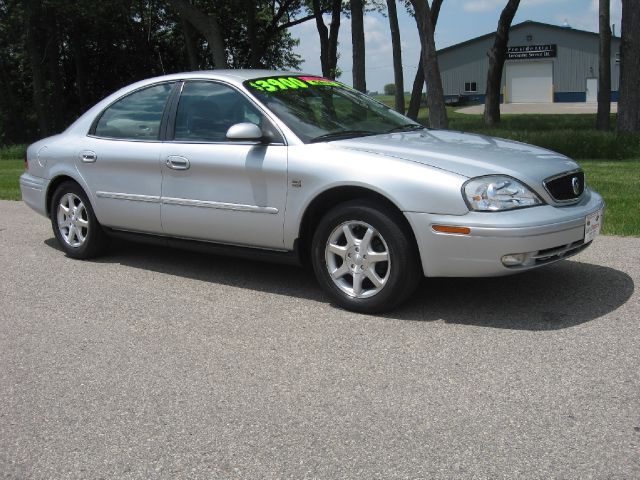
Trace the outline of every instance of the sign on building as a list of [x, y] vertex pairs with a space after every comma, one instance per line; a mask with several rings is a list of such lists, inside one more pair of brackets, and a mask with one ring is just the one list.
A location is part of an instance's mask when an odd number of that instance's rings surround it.
[[549, 44], [545, 45], [512, 46], [508, 47], [507, 60], [509, 60], [539, 58], [551, 58], [557, 56], [557, 48], [556, 44]]

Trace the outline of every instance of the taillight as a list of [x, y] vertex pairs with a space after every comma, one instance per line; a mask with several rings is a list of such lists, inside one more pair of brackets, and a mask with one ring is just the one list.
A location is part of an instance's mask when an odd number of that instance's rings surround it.
[[25, 170], [28, 170], [29, 166], [28, 163], [28, 159], [27, 154], [25, 151], [24, 160], [24, 166]]

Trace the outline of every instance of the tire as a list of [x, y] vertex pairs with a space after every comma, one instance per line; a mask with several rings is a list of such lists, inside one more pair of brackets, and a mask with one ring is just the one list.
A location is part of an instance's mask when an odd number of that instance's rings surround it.
[[336, 304], [348, 310], [365, 313], [377, 313], [390, 310], [402, 303], [414, 292], [422, 276], [418, 253], [412, 233], [400, 213], [384, 205], [363, 199], [346, 202], [336, 206], [323, 217], [314, 233], [311, 251], [311, 258], [315, 274], [320, 284]]
[[81, 187], [75, 182], [67, 181], [58, 186], [53, 194], [50, 209], [50, 216], [54, 234], [59, 244], [68, 256], [77, 259], [88, 259], [99, 255], [103, 253], [108, 243], [108, 238], [97, 220], [87, 196]]

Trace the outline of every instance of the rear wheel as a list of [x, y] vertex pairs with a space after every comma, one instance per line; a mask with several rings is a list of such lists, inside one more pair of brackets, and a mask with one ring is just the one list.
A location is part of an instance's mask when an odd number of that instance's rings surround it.
[[103, 252], [107, 244], [107, 238], [96, 218], [91, 205], [84, 191], [77, 183], [68, 181], [61, 184], [55, 191], [52, 198], [50, 216], [54, 233], [60, 245], [69, 257], [81, 259], [91, 258]]
[[327, 213], [318, 226], [314, 235], [312, 245], [312, 260], [315, 274], [319, 282], [336, 303], [349, 310], [371, 313], [392, 309], [408, 298], [415, 289], [421, 277], [421, 272], [414, 242], [410, 231], [397, 212], [383, 205], [364, 200], [342, 203]]

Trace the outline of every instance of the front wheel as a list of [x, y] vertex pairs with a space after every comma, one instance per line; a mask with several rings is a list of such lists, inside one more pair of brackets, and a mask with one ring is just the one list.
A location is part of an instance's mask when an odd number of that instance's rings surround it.
[[363, 200], [339, 204], [324, 216], [315, 232], [312, 244], [312, 263], [319, 282], [336, 303], [349, 310], [367, 313], [379, 312], [392, 309], [408, 298], [418, 285], [421, 275], [416, 249], [411, 232], [399, 213], [383, 205]]
[[67, 255], [74, 258], [85, 259], [96, 256], [103, 252], [107, 244], [107, 238], [96, 218], [87, 196], [81, 187], [74, 182], [63, 182], [55, 191], [52, 198], [50, 214], [53, 231], [60, 245]]

